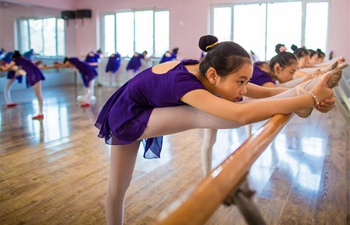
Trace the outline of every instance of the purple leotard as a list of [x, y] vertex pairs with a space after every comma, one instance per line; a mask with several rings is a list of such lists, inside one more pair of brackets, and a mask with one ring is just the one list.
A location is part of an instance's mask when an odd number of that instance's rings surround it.
[[31, 60], [34, 55], [34, 51], [35, 50], [31, 49], [30, 50], [24, 53], [23, 54], [22, 56], [27, 59], [30, 60]]
[[144, 55], [139, 53], [135, 53], [133, 57], [130, 60], [127, 65], [126, 70], [133, 70], [135, 73], [141, 66], [141, 59], [144, 59], [145, 57]]
[[83, 81], [85, 87], [87, 87], [89, 86], [89, 82], [94, 79], [98, 76], [98, 74], [95, 69], [91, 67], [88, 63], [80, 61], [78, 58], [74, 57], [70, 58], [68, 58], [68, 61], [76, 67], [81, 75], [81, 77]]
[[[91, 63], [97, 63], [99, 58], [100, 58], [100, 55], [99, 54], [92, 51], [90, 52], [90, 53], [86, 55], [85, 62], [89, 63], [93, 62]], [[92, 68], [97, 69], [98, 66], [94, 66], [90, 65]], [[91, 53], [91, 55], [89, 54]]]
[[261, 86], [266, 83], [271, 82], [275, 84], [276, 82], [273, 80], [271, 78], [268, 73], [267, 73], [261, 69], [256, 65], [254, 63], [254, 67], [252, 76], [249, 82]]
[[[12, 57], [14, 53], [15, 52], [7, 52], [3, 58], [1, 60], [5, 62], [7, 63], [5, 64], [9, 64], [12, 60]], [[7, 79], [11, 79], [15, 78], [15, 74], [16, 72], [11, 70], [9, 71], [8, 71], [7, 75]], [[22, 83], [23, 77], [24, 76], [17, 76], [16, 78], [18, 82], [18, 83]]]
[[[100, 129], [98, 137], [105, 139], [106, 144], [117, 145], [125, 145], [136, 141], [143, 133], [147, 125], [153, 109], [155, 108], [176, 106], [185, 105], [179, 100], [183, 95], [193, 90], [200, 89], [204, 89], [204, 87], [198, 79], [186, 69], [185, 65], [193, 64], [197, 64], [198, 60], [184, 60], [164, 74], [156, 74], [152, 72], [152, 67], [146, 69], [127, 82], [114, 93], [104, 105], [96, 121], [95, 126]], [[159, 158], [162, 145], [162, 136], [158, 137], [146, 139], [144, 156], [146, 158]]]
[[108, 61], [106, 67], [105, 72], [110, 72], [114, 73], [119, 69], [121, 62], [121, 55], [118, 53], [114, 53], [116, 54], [112, 54], [108, 59]]
[[36, 83], [42, 80], [45, 80], [45, 78], [43, 74], [39, 68], [33, 63], [29, 60], [25, 58], [21, 57], [13, 59], [13, 60], [18, 67], [26, 72], [26, 84], [27, 88], [31, 87], [32, 86]]
[[[161, 60], [160, 59], [160, 63], [162, 63], [174, 60], [178, 57], [177, 56], [175, 53], [170, 53], [172, 52], [167, 51], [163, 56]], [[170, 56], [167, 56], [167, 54], [170, 54]]]

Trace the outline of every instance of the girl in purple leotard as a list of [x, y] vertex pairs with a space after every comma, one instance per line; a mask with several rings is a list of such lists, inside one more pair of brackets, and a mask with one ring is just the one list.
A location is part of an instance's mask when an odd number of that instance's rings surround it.
[[71, 58], [66, 57], [64, 60], [63, 65], [57, 66], [62, 68], [67, 67], [75, 67], [79, 72], [81, 76], [85, 89], [85, 94], [83, 97], [83, 102], [80, 107], [89, 107], [91, 99], [94, 93], [94, 85], [95, 79], [98, 75], [98, 74], [94, 68], [86, 62], [84, 62], [75, 57], [69, 57]]
[[[114, 53], [109, 56], [105, 71], [106, 72], [109, 74], [109, 87], [108, 92], [112, 91], [112, 88], [113, 76], [119, 68], [121, 64], [121, 55], [117, 52], [115, 53]], [[118, 79], [116, 79], [116, 83], [118, 84]]]
[[[248, 83], [252, 75], [253, 67], [248, 53], [240, 46], [233, 42], [223, 42], [219, 43], [217, 38], [210, 35], [202, 36], [199, 42], [200, 49], [209, 53], [199, 62], [194, 60], [175, 61], [156, 65], [141, 72], [127, 82], [112, 95], [102, 108], [95, 125], [99, 130], [98, 136], [104, 139], [106, 143], [111, 145], [110, 166], [110, 177], [105, 208], [107, 224], [123, 224], [124, 195], [130, 184], [138, 150], [142, 139], [145, 147], [144, 158], [159, 158], [162, 145], [162, 136], [196, 128], [206, 128], [219, 129], [239, 127], [246, 124], [264, 120], [276, 114], [287, 114], [297, 111], [311, 108], [327, 98], [331, 98], [335, 92], [326, 85], [331, 75], [326, 75], [324, 79], [315, 82], [311, 86], [310, 92], [296, 97], [295, 89], [287, 93], [282, 93], [281, 89], [264, 88], [253, 84]], [[278, 93], [289, 96], [289, 98], [275, 97], [279, 100], [261, 100], [243, 104], [236, 103], [244, 96], [259, 98], [272, 96]]]
[[29, 60], [23, 57], [22, 56], [19, 52], [20, 51], [15, 51], [12, 57], [12, 61], [8, 64], [0, 68], [5, 71], [7, 70], [11, 70], [14, 66], [19, 66], [17, 67], [25, 72], [26, 84], [27, 88], [32, 87], [34, 89], [36, 96], [38, 100], [39, 112], [36, 116], [33, 117], [33, 119], [44, 119], [43, 110], [42, 85], [42, 80], [46, 80], [43, 74], [39, 68]]
[[135, 76], [135, 75], [141, 67], [142, 66], [142, 62], [141, 60], [149, 61], [152, 58], [150, 57], [146, 57], [148, 53], [147, 51], [143, 51], [142, 54], [138, 53], [134, 53], [133, 57], [130, 60], [127, 65], [126, 70], [128, 71], [130, 79]]

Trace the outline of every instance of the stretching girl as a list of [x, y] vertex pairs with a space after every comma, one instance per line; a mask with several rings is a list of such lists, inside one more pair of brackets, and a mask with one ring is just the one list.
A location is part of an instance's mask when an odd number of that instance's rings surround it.
[[174, 61], [156, 65], [143, 71], [127, 82], [113, 94], [103, 107], [94, 126], [100, 129], [98, 136], [105, 139], [106, 144], [111, 144], [110, 173], [109, 183], [106, 200], [106, 214], [107, 224], [123, 224], [124, 199], [125, 193], [130, 184], [137, 154], [141, 139], [145, 145], [144, 157], [149, 158], [160, 157], [162, 142], [162, 136], [196, 128], [206, 128], [219, 129], [232, 128], [267, 119], [276, 114], [287, 114], [302, 110], [309, 110], [316, 106], [322, 101], [333, 96], [334, 91], [328, 87], [331, 74], [326, 75], [324, 79], [315, 81], [307, 87], [307, 92], [297, 96], [294, 88], [272, 99], [252, 102], [244, 104], [236, 104], [244, 95], [253, 98], [272, 96], [279, 93], [272, 88], [266, 88], [248, 83], [252, 74], [252, 63], [248, 53], [240, 46], [233, 42], [223, 42], [219, 43], [217, 38], [209, 34], [200, 38], [199, 45], [203, 51], [208, 51], [207, 55], [199, 62], [195, 60]]
[[[6, 103], [6, 107], [8, 107], [8, 108], [17, 106], [17, 103], [13, 102], [12, 102], [11, 98], [10, 89], [16, 78], [18, 82], [18, 83], [22, 83], [22, 80], [23, 76], [21, 75], [25, 75], [25, 72], [24, 71], [19, 69], [18, 66], [13, 66], [7, 73], [7, 82], [4, 89], [4, 95]], [[8, 64], [12, 61], [12, 57], [14, 53], [15, 52], [7, 52], [2, 59], [1, 59], [4, 66]]]
[[[109, 87], [108, 92], [112, 91], [112, 84], [114, 75], [119, 68], [121, 63], [121, 55], [117, 52], [109, 56], [105, 71], [106, 72], [109, 74]], [[118, 86], [118, 79], [116, 79], [116, 82]]]
[[23, 57], [22, 56], [19, 51], [15, 51], [13, 55], [12, 56], [12, 61], [8, 64], [1, 66], [2, 71], [8, 71], [17, 66], [17, 67], [25, 72], [26, 82], [27, 89], [28, 88], [32, 86], [33, 88], [38, 101], [39, 111], [37, 115], [32, 118], [35, 119], [39, 119], [39, 120], [44, 118], [43, 111], [42, 85], [42, 80], [46, 80], [43, 74], [39, 68], [29, 60]]
[[62, 68], [68, 67], [72, 68], [72, 67], [76, 68], [79, 72], [81, 76], [85, 89], [85, 95], [79, 98], [84, 102], [81, 105], [81, 107], [90, 107], [90, 103], [93, 95], [94, 93], [94, 87], [95, 79], [98, 75], [98, 74], [94, 68], [92, 67], [87, 63], [82, 61], [75, 57], [71, 57], [71, 58], [66, 57], [64, 60], [63, 64], [56, 64], [57, 67]]
[[[269, 62], [255, 62], [253, 68], [253, 75], [249, 82], [260, 86], [274, 88], [279, 87], [282, 92], [284, 86], [287, 90], [301, 84], [325, 73], [332, 69], [335, 77], [341, 75], [341, 71], [336, 68], [337, 64], [334, 65], [316, 73], [310, 74], [304, 77], [293, 79], [294, 74], [297, 70], [298, 60], [294, 54], [287, 52], [281, 52], [270, 60]], [[217, 129], [204, 129], [204, 136], [201, 149], [203, 174], [206, 175], [211, 171], [212, 163], [212, 148], [216, 140]], [[335, 102], [335, 98], [332, 98], [320, 103], [321, 104], [315, 108], [322, 112], [327, 112], [334, 107]], [[311, 114], [312, 110], [305, 110], [298, 113], [299, 116], [305, 118]], [[246, 129], [248, 134], [251, 135], [251, 124], [247, 124]], [[296, 90], [297, 92], [303, 91], [300, 86]], [[248, 100], [250, 98], [243, 97], [244, 101]]]
[[134, 76], [138, 71], [141, 67], [142, 63], [141, 59], [142, 60], [148, 61], [152, 58], [150, 57], [146, 57], [148, 53], [147, 51], [143, 51], [142, 54], [138, 53], [135, 53], [128, 63], [126, 69], [128, 71], [130, 79], [134, 77]]

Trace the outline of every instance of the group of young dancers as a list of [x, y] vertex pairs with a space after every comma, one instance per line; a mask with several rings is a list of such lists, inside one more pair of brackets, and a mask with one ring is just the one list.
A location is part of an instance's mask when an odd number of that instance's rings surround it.
[[[95, 100], [94, 91], [95, 80], [98, 75], [97, 68], [99, 64], [98, 60], [101, 56], [102, 52], [100, 50], [96, 51], [90, 51], [83, 60], [76, 57], [66, 57], [62, 63], [56, 61], [53, 66], [41, 65], [41, 61], [33, 62], [34, 50], [32, 49], [22, 54], [18, 51], [13, 51], [7, 52], [2, 48], [0, 51], [1, 66], [0, 70], [4, 71], [8, 71], [7, 76], [7, 82], [4, 89], [4, 95], [7, 109], [17, 106], [17, 103], [12, 102], [10, 89], [16, 79], [21, 84], [24, 76], [26, 82], [27, 88], [33, 87], [36, 96], [38, 101], [39, 109], [38, 113], [32, 119], [44, 119], [43, 110], [42, 81], [46, 79], [41, 70], [49, 68], [66, 68], [68, 67], [76, 69], [80, 73], [85, 89], [85, 94], [77, 97], [77, 98], [81, 103], [81, 107], [90, 107], [91, 102]], [[120, 54], [117, 52], [110, 55], [105, 70], [105, 72], [109, 74], [109, 85], [108, 92], [112, 91], [112, 83], [116, 72], [120, 67], [122, 58]], [[151, 58], [147, 57], [147, 51], [145, 51], [141, 54], [137, 53], [130, 59], [126, 69], [130, 73], [130, 79], [137, 73], [141, 66], [141, 59], [148, 60]], [[166, 52], [161, 60], [163, 62], [175, 59], [178, 49], [178, 48], [172, 50], [172, 52]]]
[[[107, 224], [123, 224], [125, 194], [130, 184], [140, 143], [144, 142], [144, 158], [159, 158], [161, 153], [163, 136], [196, 128], [202, 128], [208, 130], [235, 128], [267, 119], [276, 114], [288, 114], [294, 112], [302, 117], [308, 117], [314, 108], [322, 112], [327, 112], [333, 108], [335, 103], [333, 88], [338, 84], [342, 74], [336, 62], [314, 73], [305, 81], [300, 80], [298, 84], [290, 87], [265, 87], [249, 82], [254, 75], [255, 68], [248, 52], [236, 43], [229, 41], [219, 43], [217, 37], [210, 35], [205, 35], [199, 39], [199, 46], [206, 54], [201, 61], [193, 60], [172, 61], [153, 66], [142, 71], [119, 88], [107, 101], [101, 110], [95, 124], [99, 130], [98, 137], [103, 138], [106, 144], [111, 145], [109, 184], [106, 197], [105, 208]], [[264, 75], [270, 77], [270, 84], [275, 82], [270, 76], [283, 77], [283, 73], [291, 73], [297, 69], [298, 58], [291, 54], [282, 54], [272, 61], [268, 71]], [[203, 156], [204, 165], [209, 159]], [[208, 139], [204, 136], [204, 141], [213, 138], [212, 134]], [[294, 68], [285, 70], [289, 67]]]
[[[112, 94], [101, 110], [95, 124], [99, 130], [98, 137], [104, 139], [106, 144], [111, 145], [110, 166], [110, 174], [105, 206], [107, 224], [123, 224], [124, 204], [125, 194], [130, 184], [140, 143], [144, 142], [144, 158], [159, 158], [161, 153], [163, 136], [197, 128], [205, 129], [202, 151], [202, 156], [204, 175], [211, 171], [211, 148], [214, 143], [217, 129], [224, 129], [235, 128], [248, 124], [265, 120], [276, 114], [286, 114], [295, 113], [303, 118], [308, 117], [314, 108], [325, 113], [331, 110], [335, 106], [335, 101], [333, 88], [337, 85], [342, 75], [342, 69], [347, 66], [336, 61], [314, 71], [304, 77], [295, 79], [294, 75], [299, 68], [299, 59], [295, 54], [284, 51], [278, 54], [268, 62], [253, 62], [248, 52], [238, 44], [231, 41], [219, 42], [215, 36], [206, 35], [199, 38], [199, 48], [207, 54], [199, 61], [192, 59], [179, 61], [175, 60], [178, 49], [169, 53], [169, 60], [143, 70], [134, 76]], [[39, 101], [39, 114], [32, 119], [43, 119], [42, 108], [41, 83], [45, 78], [39, 67], [25, 58], [16, 50], [12, 56], [12, 60], [1, 66], [1, 70], [24, 70], [28, 88], [32, 85]], [[80, 72], [84, 85], [87, 90], [86, 95], [89, 100], [93, 94], [94, 81], [97, 76], [96, 70], [87, 62], [83, 62], [77, 58], [65, 58], [64, 63], [56, 63], [55, 67], [61, 68], [68, 67], [74, 67]], [[120, 55], [116, 53], [110, 56], [107, 65], [106, 72], [115, 72], [120, 67]], [[133, 55], [141, 59], [146, 57], [147, 53]], [[83, 103], [81, 107], [89, 107], [89, 101]]]

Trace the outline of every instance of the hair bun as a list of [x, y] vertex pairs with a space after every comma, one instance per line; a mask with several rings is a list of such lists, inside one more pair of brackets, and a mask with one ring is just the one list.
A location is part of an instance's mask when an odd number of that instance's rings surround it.
[[291, 47], [292, 50], [294, 51], [298, 49], [298, 47], [296, 45], [292, 44]]
[[198, 45], [201, 50], [205, 52], [207, 52], [214, 46], [215, 46], [216, 43], [218, 43], [218, 38], [212, 35], [204, 35], [206, 36], [202, 36], [199, 40], [199, 41]]

